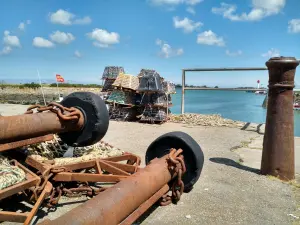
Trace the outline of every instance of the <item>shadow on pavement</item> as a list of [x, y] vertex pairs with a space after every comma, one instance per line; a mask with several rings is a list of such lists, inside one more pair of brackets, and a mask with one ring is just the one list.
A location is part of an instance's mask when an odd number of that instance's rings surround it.
[[231, 159], [218, 157], [216, 157], [208, 159], [212, 162], [222, 164], [229, 166], [230, 166], [243, 170], [251, 172], [258, 174], [261, 172], [259, 171], [261, 170], [257, 169], [242, 165], [243, 164], [238, 163]]

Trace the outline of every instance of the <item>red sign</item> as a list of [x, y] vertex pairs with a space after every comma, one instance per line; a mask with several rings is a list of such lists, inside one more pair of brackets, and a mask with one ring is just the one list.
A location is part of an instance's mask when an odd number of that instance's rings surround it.
[[260, 83], [260, 80], [257, 80], [257, 83]]
[[64, 79], [61, 75], [57, 74], [56, 73], [56, 78], [57, 82], [64, 82]]

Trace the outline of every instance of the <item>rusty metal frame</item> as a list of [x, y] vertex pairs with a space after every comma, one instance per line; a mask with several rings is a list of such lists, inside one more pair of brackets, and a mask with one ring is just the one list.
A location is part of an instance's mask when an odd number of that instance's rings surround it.
[[15, 222], [23, 223], [25, 225], [29, 225], [36, 214], [39, 208], [43, 202], [45, 198], [47, 198], [50, 194], [52, 190], [52, 184], [49, 182], [48, 181], [45, 187], [40, 195], [37, 200], [30, 212], [20, 213], [16, 212], [0, 211], [0, 221], [4, 221]]
[[[49, 195], [52, 190], [52, 184], [48, 182], [45, 187], [44, 189], [37, 199], [37, 200], [30, 212], [22, 213], [6, 211], [0, 211], [0, 221], [20, 222], [24, 224], [24, 225], [28, 225], [30, 224], [38, 209], [42, 203], [45, 198]], [[24, 171], [26, 175], [26, 180], [6, 188], [0, 191], [0, 200], [11, 196], [20, 192], [22, 192], [38, 186], [41, 182], [41, 178], [31, 171], [15, 160], [10, 161], [14, 164], [13, 165], [18, 167]]]
[[232, 88], [191, 88], [185, 87], [186, 83], [185, 84], [186, 72], [203, 72], [222, 71], [261, 71], [268, 70], [268, 68], [266, 67], [242, 67], [238, 68], [235, 67], [231, 68], [190, 68], [182, 69], [182, 85], [181, 104], [181, 114], [184, 114], [184, 104], [185, 90], [220, 90], [241, 91], [262, 91], [266, 89], [250, 89]]
[[[81, 182], [98, 182], [105, 183], [112, 185], [130, 176], [139, 170], [141, 159], [137, 156], [127, 152], [122, 155], [113, 157], [102, 158], [98, 158], [91, 160], [77, 163], [73, 163], [62, 166], [57, 166], [53, 165], [53, 160], [49, 160], [44, 162], [40, 162], [29, 156], [25, 159], [26, 164], [36, 169], [42, 174], [41, 178], [27, 168], [15, 160], [12, 160], [13, 164], [26, 172], [26, 180], [14, 185], [0, 191], [0, 200], [26, 190], [34, 191], [37, 187], [42, 186], [41, 181], [44, 180], [45, 184], [39, 196], [36, 196], [36, 201], [31, 211], [23, 213], [4, 211], [0, 211], [0, 221], [19, 222], [25, 225], [29, 225], [36, 214], [38, 209], [46, 198], [50, 195], [50, 200], [54, 195], [54, 190], [53, 185], [74, 181]], [[91, 169], [94, 168], [96, 172], [95, 174], [91, 173], [79, 173], [75, 171], [86, 169]], [[51, 204], [48, 203], [48, 207], [52, 207], [53, 205], [57, 204], [61, 195], [57, 199], [54, 198]], [[107, 189], [106, 186], [99, 191], [103, 191]], [[84, 192], [86, 190], [84, 187], [80, 189]], [[53, 172], [53, 177], [48, 175]], [[51, 182], [47, 177], [51, 177]], [[76, 192], [79, 188], [74, 188]], [[69, 190], [65, 189], [63, 190], [66, 192]]]
[[48, 135], [32, 138], [27, 139], [13, 142], [6, 143], [4, 144], [0, 144], [0, 152], [4, 151], [21, 147], [25, 146], [42, 142], [46, 141], [50, 141], [53, 140], [54, 136], [51, 134], [49, 135]]
[[[103, 158], [98, 158], [86, 161], [74, 163], [67, 164], [62, 166], [53, 165], [54, 161], [53, 160], [49, 160], [42, 162], [37, 161], [32, 156], [28, 156], [25, 161], [28, 165], [34, 168], [44, 175], [44, 179], [48, 179], [45, 177], [51, 177], [51, 181], [54, 186], [66, 184], [70, 182], [74, 182], [96, 183], [100, 182], [102, 186], [103, 185], [112, 185], [121, 181], [125, 179], [133, 174], [138, 171], [141, 161], [140, 157], [130, 153], [124, 153], [123, 155], [111, 157]], [[88, 170], [90, 169], [95, 169], [95, 173], [85, 172], [87, 171], [82, 172], [82, 170]], [[64, 188], [58, 187], [61, 196], [63, 190], [67, 190]], [[87, 188], [77, 187], [77, 190], [82, 189], [80, 190], [86, 191], [88, 187]], [[106, 187], [102, 187], [98, 190], [102, 191], [108, 188]], [[57, 204], [60, 197], [57, 200], [50, 200], [56, 204]], [[73, 188], [75, 192], [76, 188]]]
[[[115, 224], [124, 225], [131, 224], [135, 221], [155, 203], [160, 200], [161, 205], [167, 205], [169, 198], [176, 202], [180, 200], [180, 197], [183, 192], [184, 185], [182, 180], [182, 176], [186, 171], [185, 163], [181, 154], [183, 149], [171, 149], [170, 153], [160, 158], [155, 158], [145, 167], [140, 169], [138, 172], [108, 189], [104, 192], [102, 192], [93, 198], [63, 215], [53, 220], [45, 220], [38, 224], [42, 225], [83, 224], [87, 225], [92, 224], [101, 224], [106, 225]], [[167, 195], [172, 189], [172, 196]], [[170, 181], [175, 181], [169, 186]]]
[[2, 190], [0, 190], [0, 200], [1, 200], [8, 197], [13, 195], [19, 192], [21, 192], [31, 187], [39, 185], [41, 181], [40, 177], [36, 175], [36, 174], [32, 172], [17, 161], [16, 160], [12, 160], [10, 161], [14, 164], [13, 165], [18, 167], [24, 171], [26, 175], [26, 180], [16, 184], [8, 187]]

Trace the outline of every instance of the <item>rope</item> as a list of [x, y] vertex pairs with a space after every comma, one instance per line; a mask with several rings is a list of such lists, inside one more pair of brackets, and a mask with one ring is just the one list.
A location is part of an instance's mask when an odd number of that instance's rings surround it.
[[92, 159], [99, 158], [103, 158], [121, 155], [123, 154], [123, 151], [108, 144], [104, 142], [99, 142], [93, 145], [85, 147], [74, 147], [74, 157], [61, 158], [65, 152], [68, 148], [68, 146], [62, 142], [58, 136], [54, 135], [54, 139], [53, 140], [33, 145], [27, 147], [29, 154], [35, 159], [42, 162], [44, 161], [53, 160], [54, 165], [64, 165], [72, 163], [87, 161]]
[[2, 190], [15, 184], [23, 181], [26, 179], [26, 175], [24, 171], [18, 167], [11, 164], [8, 159], [2, 156], [0, 156], [0, 190]]

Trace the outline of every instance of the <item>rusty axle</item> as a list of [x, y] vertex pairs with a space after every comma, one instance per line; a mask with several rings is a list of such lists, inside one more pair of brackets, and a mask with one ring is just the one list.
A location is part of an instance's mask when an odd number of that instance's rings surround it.
[[60, 119], [56, 113], [50, 112], [37, 113], [12, 116], [0, 117], [0, 128], [1, 126], [0, 135], [0, 144], [19, 141], [26, 139], [34, 138], [42, 136], [49, 134], [61, 133], [80, 130], [83, 126], [84, 122], [84, 118], [82, 113], [81, 114], [80, 110], [77, 111], [80, 116], [78, 120], [67, 120], [65, 121]]
[[39, 224], [44, 225], [63, 225], [90, 225], [94, 224], [109, 225], [119, 224], [124, 220], [140, 206], [154, 195], [168, 183], [175, 175], [169, 170], [170, 165], [168, 162], [169, 155], [165, 155], [164, 157], [152, 160], [149, 165], [110, 188], [105, 191], [98, 194], [97, 196], [62, 216], [52, 221], [48, 220]]

